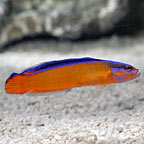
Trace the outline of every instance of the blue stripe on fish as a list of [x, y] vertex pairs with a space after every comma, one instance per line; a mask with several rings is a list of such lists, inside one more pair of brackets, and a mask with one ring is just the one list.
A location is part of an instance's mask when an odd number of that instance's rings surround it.
[[[119, 72], [130, 73], [128, 74], [134, 73], [134, 70], [130, 71], [129, 72], [124, 69], [114, 68], [112, 68], [112, 73], [114, 74], [113, 77], [118, 81], [116, 82], [121, 82], [125, 80], [125, 77], [124, 76], [118, 77], [120, 76], [115, 76], [116, 74], [114, 73]], [[126, 63], [126, 65], [127, 65], [127, 64]]]
[[89, 63], [94, 63], [102, 61], [102, 60], [91, 58], [81, 58], [77, 59], [69, 59], [57, 61], [47, 62], [35, 67], [30, 68], [22, 72], [21, 75], [24, 75], [31, 76], [26, 74], [30, 72], [36, 72], [31, 75], [34, 75], [35, 75], [35, 74], [50, 70], [57, 68], [68, 66], [80, 64]]
[[[87, 61], [91, 62], [89, 61], [94, 61], [97, 59], [89, 58], [81, 58], [77, 59], [71, 59], [61, 60], [57, 61], [47, 62], [35, 67], [30, 68], [22, 72], [21, 74], [25, 74], [33, 71], [38, 71], [42, 69], [47, 69], [48, 71], [50, 67], [50, 71], [52, 67], [55, 68], [56, 68], [63, 65], [65, 66], [66, 65], [71, 65], [75, 64], [75, 65], [80, 63], [89, 62]], [[99, 61], [101, 61], [100, 59]]]
[[[35, 67], [30, 68], [26, 70], [19, 74], [29, 76], [35, 75], [42, 72], [48, 71], [53, 69], [62, 67], [75, 65], [80, 64], [94, 63], [103, 62], [107, 62], [111, 63], [110, 62], [114, 64], [125, 64], [123, 63], [117, 62], [105, 60], [96, 59], [87, 57], [85, 58], [71, 59], [61, 60], [57, 61], [47, 62]], [[35, 72], [32, 74], [27, 74], [30, 72]]]
[[17, 76], [18, 75], [20, 74], [17, 73], [12, 73], [8, 79], [6, 81], [6, 85], [8, 81], [8, 80], [13, 78]]
[[[86, 57], [85, 58], [69, 59], [62, 60], [56, 61], [47, 62], [35, 67], [30, 68], [26, 70], [19, 74], [18, 73], [14, 73], [8, 78], [11, 79], [18, 75], [23, 75], [30, 76], [35, 75], [42, 72], [48, 71], [53, 69], [62, 67], [75, 65], [80, 64], [94, 63], [103, 62], [107, 63], [120, 64], [124, 64], [124, 63], [112, 61], [106, 60], [97, 59]], [[31, 74], [28, 75], [29, 72], [33, 72], [35, 73]]]

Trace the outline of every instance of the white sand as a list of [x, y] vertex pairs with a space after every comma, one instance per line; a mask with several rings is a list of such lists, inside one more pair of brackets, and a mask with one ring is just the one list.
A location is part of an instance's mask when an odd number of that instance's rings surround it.
[[[122, 143], [131, 144], [144, 144], [144, 81], [143, 77], [144, 71], [144, 44], [143, 37], [137, 38], [126, 38], [120, 39], [116, 37], [112, 37], [111, 39], [105, 39], [95, 42], [67, 43], [46, 42], [42, 41], [22, 43], [15, 46], [9, 51], [0, 54], [0, 74], [1, 78], [0, 83], [0, 144], [64, 144], [62, 143], [73, 144], [77, 143], [82, 144], [118, 144]], [[66, 58], [79, 57], [84, 57], [86, 56], [120, 61], [131, 64], [140, 69], [142, 75], [137, 79], [121, 84], [111, 85], [103, 89], [100, 89], [95, 87], [77, 88], [65, 93], [58, 93], [46, 96], [9, 95], [4, 92], [4, 85], [5, 81], [12, 72], [21, 72], [27, 67], [46, 61]]]

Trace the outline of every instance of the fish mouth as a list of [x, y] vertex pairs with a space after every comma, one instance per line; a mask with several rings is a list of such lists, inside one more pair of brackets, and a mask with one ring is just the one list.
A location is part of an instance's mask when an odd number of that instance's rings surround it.
[[139, 76], [141, 74], [137, 68], [136, 70], [136, 74]]

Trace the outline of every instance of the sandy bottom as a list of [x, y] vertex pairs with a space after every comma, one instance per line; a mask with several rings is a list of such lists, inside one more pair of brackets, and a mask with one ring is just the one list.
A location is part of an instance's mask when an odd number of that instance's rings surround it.
[[[43, 41], [26, 42], [13, 46], [10, 50], [0, 54], [0, 133], [0, 144], [64, 144], [62, 143], [73, 144], [77, 143], [82, 144], [118, 144], [122, 143], [131, 144], [144, 144], [144, 63], [144, 44], [143, 37], [135, 38], [123, 38], [111, 37], [113, 38], [90, 42], [81, 42], [77, 43], [63, 42], [58, 43], [54, 41], [49, 42]], [[111, 85], [102, 89], [95, 87], [85, 87], [72, 89], [71, 91], [42, 96], [40, 94], [35, 96], [21, 95], [10, 95], [5, 93], [4, 89], [5, 81], [12, 72], [21, 72], [26, 68], [45, 61], [69, 58], [73, 58], [75, 57], [90, 57], [114, 60], [131, 64], [140, 69], [141, 75], [139, 78], [125, 83], [119, 84]]]

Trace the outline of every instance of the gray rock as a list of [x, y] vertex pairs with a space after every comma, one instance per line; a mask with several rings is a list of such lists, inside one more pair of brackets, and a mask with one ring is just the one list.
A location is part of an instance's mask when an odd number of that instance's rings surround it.
[[120, 35], [127, 35], [131, 36], [133, 35], [138, 36], [136, 35], [143, 34], [144, 32], [144, 21], [143, 17], [144, 9], [144, 1], [142, 0], [128, 0], [128, 5], [127, 9], [128, 9], [127, 13], [116, 25], [114, 31], [115, 32]]
[[[0, 2], [0, 27], [4, 26], [3, 25], [3, 22], [5, 10], [4, 7], [5, 9], [5, 1], [7, 0], [3, 0], [1, 1]], [[3, 29], [0, 29], [0, 33], [1, 31]]]
[[84, 0], [4, 0], [0, 2], [0, 45], [4, 44], [10, 41], [21, 38], [24, 36], [31, 36], [36, 35], [40, 33], [47, 33], [52, 36], [57, 37], [61, 39], [76, 39], [81, 37], [86, 34], [87, 35], [93, 35], [95, 36], [109, 31], [115, 27], [115, 24], [119, 22], [122, 18], [128, 14], [129, 8], [129, 4], [134, 0], [130, 1], [126, 0], [88, 0], [90, 1]]
[[126, 8], [127, 0], [123, 1], [124, 0], [88, 0], [90, 1], [84, 0], [45, 0], [37, 0], [33, 1], [29, 0], [25, 1], [26, 0], [6, 0], [2, 2], [5, 4], [5, 11], [1, 18], [2, 24], [1, 22], [0, 44], [13, 40], [20, 38], [26, 35], [34, 35], [40, 33], [46, 32], [53, 36], [60, 38], [64, 38], [73, 39], [79, 38], [84, 33], [98, 33], [105, 32], [113, 27], [115, 23], [121, 19], [121, 17], [125, 15], [127, 10]]

